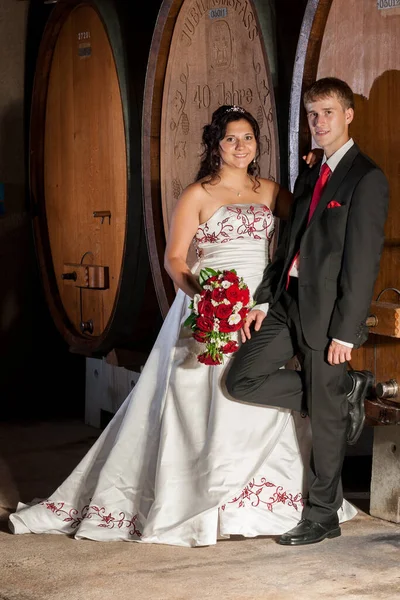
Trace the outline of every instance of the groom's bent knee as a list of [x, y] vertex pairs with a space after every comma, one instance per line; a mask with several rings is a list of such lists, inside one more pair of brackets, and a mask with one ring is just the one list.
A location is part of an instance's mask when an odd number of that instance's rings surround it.
[[228, 394], [234, 398], [239, 399], [238, 394], [237, 396], [238, 392], [240, 395], [240, 388], [239, 381], [232, 372], [233, 371], [229, 371], [227, 374], [225, 382], [225, 386], [227, 390]]
[[250, 396], [253, 390], [254, 382], [253, 380], [240, 374], [233, 368], [228, 371], [225, 382], [226, 388], [230, 396], [231, 396], [235, 399], [243, 401], [250, 400], [249, 396]]

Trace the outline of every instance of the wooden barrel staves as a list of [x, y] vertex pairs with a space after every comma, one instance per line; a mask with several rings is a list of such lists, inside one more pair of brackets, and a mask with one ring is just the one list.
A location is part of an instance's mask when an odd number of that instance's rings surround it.
[[141, 170], [141, 101], [148, 55], [154, 24], [147, 36], [144, 26], [133, 22], [128, 25], [119, 13], [118, 3], [107, 0], [61, 0], [51, 12], [41, 41], [35, 73], [30, 120], [30, 185], [36, 246], [47, 302], [56, 325], [73, 351], [89, 355], [104, 355], [115, 347], [136, 348], [144, 351], [151, 345], [161, 321], [149, 266], [143, 217]]
[[[352, 367], [369, 369], [374, 372], [377, 382], [378, 399], [368, 403], [367, 412], [372, 421], [384, 423], [400, 423], [400, 397], [398, 389], [400, 382], [400, 212], [399, 207], [400, 191], [398, 146], [400, 87], [400, 9], [397, 2], [374, 0], [359, 2], [344, 0], [308, 0], [299, 41], [292, 86], [290, 129], [290, 172], [292, 185], [297, 174], [300, 157], [310, 144], [309, 133], [301, 98], [303, 88], [322, 76], [336, 76], [348, 82], [355, 94], [355, 119], [351, 125], [350, 133], [362, 150], [382, 168], [388, 178], [390, 187], [390, 203], [380, 270], [374, 291], [374, 300], [371, 306], [369, 339], [363, 347], [353, 352]], [[380, 399], [387, 399], [384, 406]]]
[[[151, 49], [145, 89], [145, 110], [143, 124], [145, 217], [151, 265], [157, 293], [162, 313], [166, 314], [175, 295], [175, 290], [163, 267], [163, 257], [172, 211], [184, 187], [194, 180], [200, 161], [202, 128], [209, 121], [214, 110], [224, 104], [237, 104], [247, 109], [257, 118], [261, 131], [261, 176], [278, 180], [277, 130], [274, 97], [269, 67], [255, 5], [251, 0], [164, 0], [161, 6]], [[195, 260], [190, 252], [188, 261]]]

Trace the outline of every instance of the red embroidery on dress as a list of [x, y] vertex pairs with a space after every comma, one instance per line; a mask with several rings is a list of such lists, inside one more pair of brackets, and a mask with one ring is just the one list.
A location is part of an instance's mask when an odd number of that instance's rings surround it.
[[[269, 225], [271, 225], [273, 221], [272, 214], [269, 208], [263, 205], [259, 209], [252, 206], [245, 210], [243, 208], [235, 207], [227, 207], [230, 212], [236, 213], [237, 219], [241, 221], [242, 224], [238, 227], [237, 232], [241, 239], [245, 234], [256, 239], [263, 239], [258, 233], [266, 231], [266, 238], [268, 239], [272, 238], [273, 230], [268, 230]], [[266, 211], [268, 213], [267, 218], [265, 215]]]
[[[277, 486], [263, 478], [261, 478], [261, 483], [255, 483], [254, 477], [253, 479], [242, 491], [239, 495], [227, 503], [228, 504], [237, 504], [237, 508], [244, 507], [246, 506], [245, 500], [251, 500], [251, 506], [256, 507], [262, 504], [266, 505], [267, 509], [273, 513], [273, 504], [282, 503], [294, 508], [297, 511], [299, 507], [303, 507], [303, 498], [301, 492], [294, 495], [285, 491], [282, 486]], [[275, 492], [269, 498], [265, 499], [262, 498], [262, 493], [266, 491], [266, 488], [275, 488]], [[225, 510], [226, 504], [223, 504], [220, 509]], [[271, 493], [268, 491], [267, 496]]]
[[[204, 225], [199, 227], [196, 233], [195, 239], [197, 243], [215, 243], [219, 242], [224, 243], [234, 239], [229, 236], [228, 230], [230, 233], [234, 228], [229, 222], [229, 216], [223, 220], [217, 223], [219, 230], [210, 232], [210, 228], [207, 221]], [[203, 237], [199, 237], [199, 233], [200, 231]]]
[[[226, 208], [231, 214], [221, 221], [217, 222], [217, 228], [211, 230], [209, 224], [212, 217], [205, 223], [198, 228], [194, 240], [195, 244], [214, 243], [226, 243], [235, 239], [242, 239], [245, 237], [251, 237], [254, 239], [264, 239], [261, 233], [265, 232], [265, 238], [270, 240], [274, 232], [274, 220], [271, 210], [265, 205], [246, 205], [246, 207], [233, 205], [228, 205], [220, 208]], [[237, 235], [231, 235], [234, 230]], [[217, 210], [215, 214], [220, 211]]]
[[72, 529], [77, 528], [84, 519], [100, 519], [100, 523], [96, 526], [111, 529], [117, 527], [121, 529], [123, 527], [130, 528], [129, 534], [141, 537], [142, 534], [135, 524], [138, 518], [138, 514], [134, 515], [132, 519], [127, 518], [124, 512], [118, 513], [118, 517], [114, 517], [111, 513], [107, 514], [104, 507], [98, 507], [94, 505], [85, 505], [80, 511], [72, 507], [69, 511], [64, 509], [65, 503], [61, 502], [56, 504], [52, 502], [42, 502], [41, 504], [57, 516], [63, 518], [63, 522], [69, 522]]

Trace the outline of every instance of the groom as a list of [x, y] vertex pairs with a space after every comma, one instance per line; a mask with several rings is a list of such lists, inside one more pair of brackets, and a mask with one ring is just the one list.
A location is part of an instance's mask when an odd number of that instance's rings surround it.
[[[226, 383], [229, 394], [241, 401], [308, 412], [312, 429], [312, 450], [308, 476], [309, 495], [299, 524], [279, 538], [278, 543], [285, 545], [305, 545], [340, 536], [338, 511], [342, 504], [341, 472], [347, 443], [354, 444], [361, 433], [364, 421], [364, 400], [374, 383], [372, 372], [347, 370], [353, 347], [358, 348], [369, 337], [366, 323], [375, 281], [378, 273], [388, 207], [388, 184], [383, 172], [363, 153], [349, 136], [349, 127], [354, 115], [354, 93], [344, 81], [329, 76], [317, 81], [305, 92], [303, 99], [311, 134], [318, 146], [324, 150], [323, 162], [303, 172], [296, 180], [292, 212], [272, 261], [266, 269], [255, 297], [258, 304], [270, 303], [268, 315], [256, 308], [249, 313], [243, 335], [244, 342], [233, 360]], [[300, 356], [302, 371], [281, 369], [296, 354]]]

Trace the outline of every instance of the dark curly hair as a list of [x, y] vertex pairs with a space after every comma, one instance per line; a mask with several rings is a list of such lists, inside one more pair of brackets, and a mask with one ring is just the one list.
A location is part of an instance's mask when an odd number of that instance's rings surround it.
[[241, 107], [234, 105], [222, 105], [213, 112], [211, 122], [203, 127], [202, 143], [204, 147], [198, 172], [195, 179], [197, 181], [206, 177], [207, 179], [202, 185], [210, 182], [219, 177], [220, 163], [220, 158], [219, 143], [225, 137], [227, 126], [230, 122], [236, 121], [244, 119], [251, 125], [255, 138], [257, 146], [255, 161], [249, 164], [247, 170], [248, 174], [256, 180], [255, 189], [260, 185], [258, 179], [260, 175], [259, 167], [260, 145], [260, 129], [257, 121], [252, 114]]

